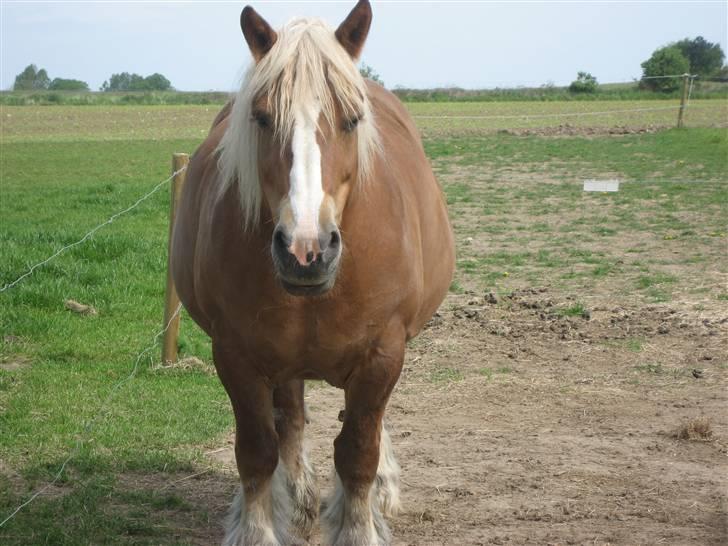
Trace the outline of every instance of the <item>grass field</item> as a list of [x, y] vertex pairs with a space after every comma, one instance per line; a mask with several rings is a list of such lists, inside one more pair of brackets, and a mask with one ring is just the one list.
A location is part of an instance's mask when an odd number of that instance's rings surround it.
[[[177, 488], [144, 482], [144, 476], [155, 475], [168, 485], [197, 474], [220, 472], [206, 454], [227, 439], [232, 423], [226, 394], [208, 365], [186, 369], [158, 369], [158, 349], [143, 358], [136, 378], [124, 384], [106, 406], [101, 406], [114, 384], [128, 375], [136, 359], [162, 325], [169, 198], [164, 190], [0, 297], [0, 521], [37, 488], [50, 480], [79, 439], [81, 447], [57, 483], [0, 530], [2, 544], [204, 544], [200, 529], [217, 528], [216, 515], [195, 506]], [[688, 129], [610, 136], [599, 130], [579, 136], [542, 136], [537, 132], [568, 123], [583, 128], [668, 126], [674, 123], [675, 111], [650, 112], [644, 116], [619, 114], [596, 118], [560, 118], [555, 114], [636, 107], [634, 103], [576, 103], [410, 104], [413, 115], [512, 115], [524, 117], [489, 120], [420, 120], [426, 149], [445, 191], [458, 240], [458, 266], [450, 303], [492, 291], [499, 299], [530, 286], [546, 287], [560, 298], [555, 317], [580, 317], [598, 301], [635, 305], [671, 304], [697, 313], [720, 314], [726, 305], [727, 138], [725, 101], [696, 101], [688, 115]], [[169, 175], [172, 152], [195, 150], [216, 112], [216, 106], [48, 107], [3, 107], [0, 167], [0, 286], [131, 203]], [[181, 354], [210, 362], [209, 342], [187, 317], [182, 320]], [[425, 381], [437, 385], [456, 383], [472, 372], [438, 364], [422, 372]], [[583, 194], [581, 185], [584, 178], [619, 178], [623, 183], [617, 194]], [[500, 363], [472, 371], [484, 382], [508, 377], [513, 366]], [[97, 316], [76, 315], [63, 307], [66, 298], [95, 306]], [[662, 368], [642, 362], [640, 381], [660, 375]], [[640, 352], [646, 341], [636, 335], [619, 350]], [[501, 129], [532, 129], [537, 134], [503, 134]], [[724, 375], [728, 360], [716, 355], [715, 368]], [[225, 492], [210, 505], [225, 504], [229, 495]], [[97, 416], [92, 432], [84, 433], [84, 426]], [[538, 113], [555, 117], [528, 120]]]
[[[548, 102], [448, 103], [411, 103], [407, 105], [426, 139], [447, 136], [475, 136], [506, 130], [521, 133], [525, 131], [546, 132], [572, 127], [576, 129], [593, 130], [602, 134], [610, 129], [620, 129], [628, 131], [651, 130], [674, 127], [677, 119], [678, 101], [639, 101]], [[192, 145], [204, 137], [215, 114], [222, 105], [184, 105], [180, 106], [99, 106], [75, 107], [71, 106], [37, 107], [30, 106], [2, 107], [2, 135], [4, 143], [37, 141], [48, 142], [153, 140], [190, 139]], [[686, 114], [685, 121], [687, 127], [728, 127], [728, 100], [694, 100]], [[486, 119], [461, 119], [457, 116], [486, 116]], [[604, 115], [583, 115], [591, 112], [616, 112]], [[625, 112], [643, 109], [650, 111]]]

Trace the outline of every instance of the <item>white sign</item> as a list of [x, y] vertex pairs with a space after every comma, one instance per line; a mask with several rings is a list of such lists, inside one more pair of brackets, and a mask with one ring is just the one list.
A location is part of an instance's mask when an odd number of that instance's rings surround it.
[[613, 179], [615, 180], [585, 180], [583, 190], [586, 192], [617, 192], [619, 189], [619, 180]]

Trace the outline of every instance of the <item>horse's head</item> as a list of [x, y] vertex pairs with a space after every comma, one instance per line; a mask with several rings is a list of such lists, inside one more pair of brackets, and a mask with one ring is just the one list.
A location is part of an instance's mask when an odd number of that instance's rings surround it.
[[371, 23], [371, 9], [367, 0], [361, 0], [335, 32], [320, 20], [298, 19], [277, 32], [248, 5], [241, 14], [241, 27], [255, 61], [234, 106], [230, 124], [221, 144], [221, 165], [224, 176], [234, 176], [240, 180], [240, 193], [248, 228], [257, 228], [262, 207], [267, 207], [274, 224], [271, 245], [274, 268], [285, 289], [294, 295], [312, 295], [325, 293], [335, 282], [343, 244], [339, 227], [350, 192], [368, 176], [373, 151], [377, 146], [377, 133], [372, 119], [364, 81], [356, 65]]

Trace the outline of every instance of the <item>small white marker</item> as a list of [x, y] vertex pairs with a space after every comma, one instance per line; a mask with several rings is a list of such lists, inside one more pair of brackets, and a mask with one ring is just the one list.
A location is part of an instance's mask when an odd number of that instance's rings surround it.
[[588, 192], [615, 192], [619, 191], [619, 180], [615, 179], [611, 180], [585, 180], [584, 183], [583, 191]]

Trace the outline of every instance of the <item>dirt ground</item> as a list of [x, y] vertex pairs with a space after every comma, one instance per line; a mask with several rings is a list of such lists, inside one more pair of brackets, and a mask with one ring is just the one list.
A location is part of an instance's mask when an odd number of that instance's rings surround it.
[[[667, 304], [631, 308], [608, 303], [594, 304], [581, 316], [563, 317], [553, 311], [567, 303], [543, 288], [520, 290], [502, 298], [489, 294], [452, 294], [408, 352], [404, 372], [389, 404], [388, 423], [402, 471], [403, 513], [389, 521], [398, 545], [559, 544], [626, 544], [715, 545], [727, 543], [726, 494], [728, 431], [726, 384], [728, 315], [713, 312], [689, 313]], [[207, 451], [216, 470], [166, 485], [210, 514], [206, 529], [191, 529], [169, 523], [183, 538], [202, 544], [218, 543], [222, 536], [220, 525], [236, 483], [231, 436], [226, 444]], [[314, 384], [306, 393], [312, 421], [308, 428], [308, 440], [323, 492], [330, 488], [333, 440], [339, 428], [337, 413], [343, 407], [341, 391]], [[637, 352], [633, 340], [644, 339], [644, 345]]]

